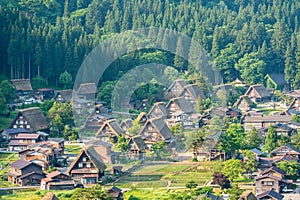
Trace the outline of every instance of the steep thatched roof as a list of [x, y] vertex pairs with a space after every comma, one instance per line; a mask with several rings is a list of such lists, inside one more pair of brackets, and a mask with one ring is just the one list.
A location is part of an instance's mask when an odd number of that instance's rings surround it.
[[142, 136], [136, 135], [138, 136], [132, 137], [129, 141], [129, 145], [135, 145], [136, 148], [140, 151], [145, 151], [146, 147], [146, 145], [144, 141], [141, 137]]
[[97, 91], [97, 87], [95, 83], [84, 83], [80, 85], [77, 91], [78, 94], [95, 94]]
[[44, 115], [38, 107], [31, 107], [33, 108], [22, 109], [24, 110], [19, 110], [15, 118], [12, 122], [9, 128], [13, 128], [13, 126], [15, 122], [19, 116], [23, 116], [24, 118], [30, 126], [30, 129], [34, 131], [43, 130], [48, 128], [49, 126], [49, 124], [46, 119]]
[[100, 154], [95, 150], [94, 145], [90, 144], [86, 145], [88, 146], [83, 147], [79, 154], [78, 154], [76, 158], [71, 164], [67, 171], [68, 174], [70, 174], [76, 164], [82, 155], [84, 154], [89, 158], [96, 168], [100, 171], [104, 171], [106, 168], [106, 166], [101, 158]]
[[253, 85], [249, 87], [245, 94], [245, 95], [249, 95], [252, 90], [255, 90], [260, 98], [270, 97], [271, 95], [270, 91], [262, 85], [260, 84], [256, 85]]
[[101, 135], [101, 132], [106, 128], [104, 127], [109, 127], [110, 130], [117, 136], [121, 135], [122, 133], [123, 135], [123, 131], [116, 120], [114, 119], [110, 119], [112, 120], [105, 121], [97, 132], [96, 135], [97, 136]]
[[148, 119], [146, 123], [144, 125], [140, 131], [139, 135], [143, 135], [140, 133], [143, 133], [147, 127], [147, 126], [149, 123], [156, 129], [157, 129], [163, 138], [164, 140], [173, 139], [175, 138], [173, 134], [168, 127], [165, 122], [163, 118], [151, 118], [153, 119]]
[[71, 89], [67, 89], [65, 90], [61, 90], [55, 91], [56, 95], [55, 95], [54, 99], [59, 102], [70, 102], [72, 98], [72, 94], [73, 90]]
[[13, 79], [15, 80], [11, 80], [11, 82], [13, 85], [16, 91], [31, 91], [33, 90], [29, 79]]
[[184, 96], [182, 95], [186, 92], [189, 93], [192, 98], [196, 101], [198, 98], [199, 96], [201, 99], [205, 99], [206, 98], [203, 92], [197, 84], [192, 84], [185, 86], [183, 90], [180, 95], [180, 96]]
[[[152, 118], [155, 117], [163, 117], [167, 118], [169, 114], [163, 102], [158, 102], [154, 104], [151, 109], [148, 113], [148, 117]], [[161, 112], [160, 113], [156, 113], [157, 110]]]
[[166, 107], [168, 109], [170, 109], [170, 105], [173, 103], [174, 103], [178, 106], [181, 111], [187, 114], [189, 114], [193, 112], [193, 105], [183, 97], [176, 97], [178, 98], [174, 98], [169, 101]]

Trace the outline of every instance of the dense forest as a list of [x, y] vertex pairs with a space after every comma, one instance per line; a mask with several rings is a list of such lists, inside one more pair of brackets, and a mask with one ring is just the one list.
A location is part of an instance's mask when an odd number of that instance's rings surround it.
[[[74, 79], [81, 64], [90, 51], [104, 39], [112, 36], [112, 34], [144, 27], [161, 27], [175, 30], [184, 33], [200, 43], [214, 59], [216, 68], [221, 72], [225, 83], [241, 77], [246, 83], [262, 83], [266, 74], [274, 72], [285, 73], [285, 77], [295, 89], [300, 87], [300, 34], [299, 30], [300, 10], [300, 2], [296, 0], [287, 1], [281, 0], [196, 0], [192, 1], [184, 0], [95, 0], [0, 0], [0, 73], [6, 75], [7, 78], [36, 78], [45, 80], [49, 87], [61, 88], [59, 77], [64, 73], [70, 74]], [[186, 69], [187, 63], [175, 56], [165, 52], [142, 50], [122, 57], [118, 62], [113, 62], [106, 74], [99, 84], [106, 87], [136, 65], [154, 61], [175, 67], [180, 71]]]

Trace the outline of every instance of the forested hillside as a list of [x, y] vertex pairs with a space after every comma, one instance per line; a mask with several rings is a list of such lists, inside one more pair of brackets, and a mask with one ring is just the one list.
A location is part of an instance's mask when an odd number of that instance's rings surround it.
[[[211, 55], [216, 63], [216, 67], [220, 70], [225, 82], [233, 81], [237, 77], [242, 78], [247, 83], [262, 83], [265, 75], [271, 72], [280, 72], [285, 73], [286, 79], [296, 88], [300, 88], [300, 35], [299, 31], [300, 9], [300, 2], [296, 0], [287, 1], [283, 0], [226, 0], [222, 1], [214, 0], [175, 1], [169, 0], [64, 0], [0, 0], [0, 72], [10, 78], [31, 78], [38, 77], [46, 79], [50, 87], [60, 87], [58, 80], [60, 75], [66, 71], [74, 78], [85, 56], [103, 39], [109, 37], [113, 34], [132, 29], [153, 26], [173, 29], [186, 34], [199, 42]], [[131, 54], [112, 64], [110, 70], [102, 81], [113, 81], [137, 64], [155, 61], [173, 66], [180, 70], [186, 69], [186, 63], [169, 54], [146, 50]]]

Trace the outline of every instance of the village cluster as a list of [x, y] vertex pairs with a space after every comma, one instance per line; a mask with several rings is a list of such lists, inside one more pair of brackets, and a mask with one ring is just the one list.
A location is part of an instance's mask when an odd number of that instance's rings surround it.
[[[269, 84], [268, 87], [263, 85], [254, 85], [248, 86], [238, 79], [231, 83], [215, 87], [212, 96], [224, 93], [229, 96], [238, 94], [236, 87], [244, 87], [246, 92], [239, 97], [233, 106], [208, 108], [202, 113], [197, 113], [195, 108], [200, 99], [204, 100], [208, 97], [197, 84], [189, 84], [186, 80], [180, 79], [174, 81], [165, 91], [166, 102], [155, 102], [148, 113], [142, 112], [134, 119], [125, 119], [120, 122], [112, 116], [103, 102], [97, 104], [85, 124], [84, 130], [95, 131], [95, 138], [85, 142], [79, 154], [72, 159], [64, 152], [66, 141], [62, 138], [50, 138], [51, 125], [38, 107], [23, 109], [18, 111], [10, 126], [0, 132], [0, 143], [7, 143], [7, 151], [19, 152], [19, 160], [12, 162], [9, 166], [8, 181], [19, 186], [40, 185], [41, 190], [48, 190], [71, 189], [89, 186], [105, 180], [107, 165], [114, 164], [111, 174], [122, 174], [122, 167], [117, 165], [120, 161], [120, 152], [114, 151], [113, 147], [122, 135], [127, 139], [129, 148], [125, 153], [126, 159], [146, 161], [147, 153], [156, 144], [163, 142], [174, 158], [180, 157], [176, 151], [176, 137], [171, 129], [179, 124], [182, 130], [196, 130], [204, 126], [210, 126], [210, 120], [214, 117], [226, 117], [230, 119], [236, 119], [243, 125], [245, 130], [250, 130], [254, 127], [264, 138], [267, 134], [269, 126], [274, 126], [278, 135], [292, 136], [300, 131], [300, 123], [292, 121], [292, 117], [300, 113], [300, 90], [289, 90], [283, 74], [271, 74], [266, 76], [266, 80]], [[287, 173], [277, 168], [276, 164], [281, 161], [300, 161], [300, 150], [290, 144], [286, 144], [270, 152], [270, 157], [264, 155], [261, 149], [256, 148], [251, 150], [259, 164], [257, 168], [252, 174], [255, 178], [255, 191], [242, 193], [241, 200], [252, 199], [264, 200], [268, 199], [281, 200], [284, 192], [293, 192], [294, 181], [287, 178]], [[94, 107], [91, 101], [97, 92], [97, 87], [95, 83], [86, 83], [81, 85], [75, 93], [77, 98], [72, 100], [72, 90], [55, 91], [51, 89], [39, 89], [34, 100], [52, 99], [57, 102], [72, 102], [74, 110], [78, 114], [84, 113], [86, 107]], [[192, 157], [199, 161], [204, 160], [227, 160], [230, 156], [218, 149], [217, 144], [208, 150], [203, 148], [190, 149]], [[29, 80], [12, 80], [16, 93], [20, 98], [33, 93]], [[280, 90], [292, 100], [290, 104], [285, 106], [274, 99], [274, 90]], [[109, 191], [115, 199], [122, 199], [122, 190], [113, 186]], [[280, 107], [280, 111], [272, 112], [267, 115], [258, 109], [258, 104], [270, 109]], [[130, 130], [135, 122], [140, 123], [140, 128], [135, 135], [130, 134]], [[45, 172], [53, 165], [66, 170], [59, 170], [49, 173]], [[147, 100], [142, 102], [142, 107], [147, 105]], [[221, 199], [210, 194], [211, 199]]]

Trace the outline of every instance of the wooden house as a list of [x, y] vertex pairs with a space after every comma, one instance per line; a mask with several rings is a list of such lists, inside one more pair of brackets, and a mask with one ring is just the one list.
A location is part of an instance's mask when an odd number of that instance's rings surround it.
[[97, 132], [96, 135], [96, 137], [100, 139], [101, 141], [106, 142], [117, 142], [118, 137], [125, 132], [123, 132], [123, 131], [116, 120], [114, 119], [104, 122], [103, 124]]
[[245, 117], [244, 121], [243, 119], [244, 126], [246, 130], [250, 130], [253, 126], [254, 127], [258, 130], [259, 129], [263, 129], [267, 128], [271, 125], [274, 125], [278, 123], [285, 124], [283, 123], [288, 123], [291, 121], [292, 117], [291, 116], [273, 115], [275, 116], [255, 116]]
[[265, 77], [266, 87], [275, 89], [276, 90], [286, 91], [286, 92], [290, 91], [290, 87], [286, 80], [285, 79], [285, 75], [282, 73], [270, 73], [272, 74], [267, 74]]
[[21, 160], [21, 159], [9, 164], [8, 181], [14, 184], [17, 184], [21, 186], [35, 185], [39, 185], [42, 178], [46, 177], [45, 176], [40, 165], [24, 160]]
[[226, 160], [231, 157], [230, 156], [229, 154], [222, 151], [218, 149], [217, 144], [218, 144], [216, 139], [212, 138], [206, 138], [201, 147], [194, 148], [193, 150], [194, 158], [197, 158], [197, 160], [207, 160], [211, 161], [216, 160]]
[[6, 143], [7, 142], [11, 139], [13, 139], [20, 133], [28, 133], [32, 132], [32, 131], [22, 128], [18, 128], [12, 129], [14, 128], [7, 128], [9, 129], [5, 129], [0, 132], [0, 144]]
[[283, 200], [284, 198], [285, 197], [281, 194], [277, 192], [273, 189], [272, 189], [268, 191], [266, 191], [264, 192], [256, 195], [256, 198], [259, 200]]
[[22, 128], [32, 131], [43, 131], [47, 133], [49, 132], [49, 124], [46, 119], [46, 118], [39, 108], [37, 107], [31, 107], [33, 108], [22, 109], [24, 110], [19, 110], [15, 117], [11, 123], [9, 127], [10, 128], [15, 128], [13, 129]]
[[194, 126], [194, 124], [192, 120], [191, 119], [191, 115], [193, 112], [193, 106], [189, 101], [182, 97], [178, 97], [170, 100], [166, 106], [166, 108], [168, 112], [170, 117], [166, 120], [166, 122], [169, 127], [174, 126], [178, 125], [176, 124], [180, 124], [185, 128], [193, 128]]
[[44, 100], [48, 100], [51, 99], [55, 97], [54, 89], [50, 88], [39, 88], [41, 89], [37, 89], [36, 95], [36, 99]]
[[278, 156], [289, 155], [297, 159], [298, 160], [300, 160], [300, 150], [295, 147], [294, 146], [290, 144], [285, 144], [287, 145], [284, 145], [270, 152], [272, 156]]
[[172, 147], [175, 141], [175, 138], [173, 134], [168, 127], [162, 118], [154, 118], [152, 119], [148, 119], [146, 123], [143, 126], [138, 135], [140, 135], [146, 144], [148, 149], [151, 149], [152, 144], [156, 144], [158, 142], [163, 141], [169, 146], [167, 147]]
[[33, 133], [20, 133], [13, 139], [11, 139], [8, 145], [8, 149], [11, 151], [20, 151], [28, 148], [28, 146], [39, 142], [42, 141], [42, 137], [41, 134]]
[[188, 85], [186, 81], [182, 79], [178, 79], [178, 80], [173, 81], [171, 85], [168, 87], [164, 93], [164, 97], [165, 99], [169, 99], [177, 97], [179, 97], [185, 86]]
[[287, 92], [286, 95], [287, 96], [294, 99], [295, 98], [300, 98], [300, 90], [294, 90]]
[[204, 99], [206, 98], [203, 92], [197, 84], [190, 84], [192, 85], [188, 85], [184, 87], [180, 95], [180, 97], [183, 97], [193, 105], [195, 105], [196, 101], [200, 98], [200, 99]]
[[95, 83], [84, 83], [80, 85], [76, 93], [76, 94], [79, 99], [90, 100], [94, 100], [97, 93], [97, 87]]
[[255, 196], [251, 191], [245, 190], [247, 191], [244, 191], [241, 195], [238, 200], [258, 200]]
[[55, 92], [54, 100], [57, 102], [64, 103], [70, 103], [72, 99], [72, 95], [73, 91], [72, 89], [68, 89], [64, 90], [60, 90], [56, 91]]
[[213, 95], [214, 96], [218, 96], [218, 93], [221, 92], [225, 93], [226, 94], [231, 96], [236, 95], [237, 95], [237, 91], [235, 89], [232, 84], [221, 84], [223, 85], [218, 85], [215, 89]]
[[131, 119], [124, 119], [126, 120], [122, 120], [122, 123], [121, 121], [120, 126], [123, 131], [123, 132], [128, 134], [128, 128], [129, 130], [132, 126], [133, 120]]
[[165, 106], [163, 102], [158, 102], [154, 104], [151, 109], [148, 113], [148, 115], [147, 115], [149, 119], [154, 118], [163, 118], [165, 119], [169, 117], [169, 115], [168, 111]]
[[137, 117], [136, 119], [138, 120], [141, 125], [144, 125], [148, 119], [147, 114], [145, 112], [141, 112]]
[[115, 164], [119, 162], [119, 158], [120, 154], [121, 153], [112, 151], [112, 144], [105, 142], [104, 142], [100, 140], [93, 140], [86, 143], [88, 145], [92, 145], [92, 146], [94, 149], [99, 155], [103, 162], [103, 163], [108, 164]]
[[94, 149], [92, 145], [90, 145], [83, 147], [83, 148], [76, 158], [71, 164], [67, 171], [67, 175], [68, 173], [72, 178], [74, 180], [83, 184], [96, 184], [104, 174], [104, 169], [105, 171], [106, 167], [98, 152]]
[[74, 189], [75, 183], [75, 181], [68, 175], [62, 172], [58, 171], [54, 171], [46, 175], [46, 178], [44, 178], [41, 180], [40, 187], [41, 190], [70, 190]]
[[259, 194], [270, 190], [273, 189], [277, 192], [280, 193], [284, 187], [289, 188], [291, 187], [292, 181], [291, 181], [287, 179], [286, 178], [287, 173], [280, 169], [279, 169], [276, 167], [273, 166], [261, 172], [255, 179], [255, 181], [256, 193]]
[[108, 192], [114, 200], [123, 200], [124, 198], [123, 199], [123, 194], [122, 189], [121, 189], [117, 187], [114, 186], [108, 190]]
[[129, 159], [134, 160], [144, 160], [146, 151], [146, 147], [147, 147], [144, 141], [141, 136], [136, 136], [131, 138], [130, 137], [129, 143], [128, 141], [129, 147], [128, 153], [127, 155]]
[[270, 101], [272, 96], [272, 92], [266, 88], [262, 85], [258, 84], [259, 85], [253, 85], [249, 87], [245, 94], [245, 96], [247, 96], [249, 97], [251, 101], [256, 102], [263, 102]]
[[29, 95], [31, 94], [33, 90], [29, 79], [13, 79], [15, 80], [11, 80], [11, 82], [14, 88], [15, 88], [15, 93], [16, 91], [17, 96], [24, 96]]
[[237, 108], [243, 112], [244, 113], [245, 113], [255, 107], [255, 103], [251, 101], [249, 97], [244, 95], [242, 96], [240, 96], [238, 100], [235, 102], [233, 106]]

